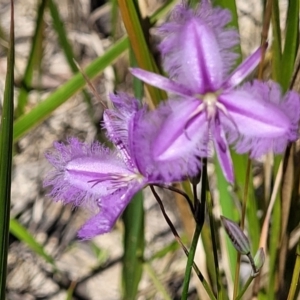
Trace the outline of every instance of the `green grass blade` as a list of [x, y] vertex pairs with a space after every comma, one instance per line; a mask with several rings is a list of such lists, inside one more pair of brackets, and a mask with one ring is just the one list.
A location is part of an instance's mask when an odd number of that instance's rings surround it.
[[277, 268], [278, 266], [277, 261], [278, 263], [278, 249], [280, 240], [281, 230], [281, 206], [280, 195], [277, 195], [275, 204], [274, 204], [272, 216], [272, 225], [270, 230], [269, 251], [269, 270], [268, 268], [269, 277], [268, 284], [269, 282], [268, 291], [268, 295], [271, 299], [275, 299], [276, 287], [278, 288], [278, 285], [276, 283]]
[[151, 25], [155, 24], [155, 23], [165, 15], [170, 12], [170, 11], [174, 6], [178, 2], [175, 0], [168, 0], [170, 1], [166, 1], [152, 16], [150, 16], [149, 20]]
[[[58, 107], [68, 100], [72, 96], [79, 91], [85, 86], [86, 82], [84, 78], [80, 72], [75, 75], [69, 81], [64, 84], [34, 108], [30, 112], [16, 120], [14, 127], [14, 141], [17, 141], [19, 139], [27, 132], [39, 123], [41, 122], [48, 116]], [[105, 54], [98, 58], [93, 61], [84, 71], [88, 78], [93, 79], [98, 75], [109, 65], [122, 53], [127, 49], [128, 43], [128, 38], [123, 38], [112, 46]]]
[[[234, 221], [238, 221], [238, 212], [233, 202], [232, 195], [231, 195], [229, 190], [229, 186], [225, 178], [224, 177], [223, 172], [216, 158], [215, 160], [215, 164], [217, 180], [217, 184], [220, 197], [220, 203], [222, 211], [222, 214], [226, 217]], [[235, 271], [235, 267], [237, 258], [237, 254], [229, 238], [226, 235], [226, 240], [227, 252], [230, 270], [230, 272], [232, 275], [232, 281]], [[228, 280], [230, 280], [229, 277]]]
[[[137, 61], [139, 66], [144, 69], [152, 72], [159, 73], [159, 70], [156, 65], [148, 46], [138, 13], [133, 0], [118, 0], [119, 5], [121, 12], [124, 24], [126, 28], [129, 39]], [[159, 102], [167, 97], [165, 92], [156, 88], [152, 86], [147, 85], [148, 90], [151, 98], [154, 105], [157, 105]]]
[[284, 91], [288, 89], [290, 82], [294, 69], [294, 65], [297, 51], [298, 47], [299, 37], [299, 1], [289, 1], [288, 12], [287, 11], [286, 32], [285, 43], [282, 58], [281, 71], [279, 81]]
[[7, 70], [3, 103], [3, 107], [1, 120], [0, 141], [0, 183], [1, 187], [0, 192], [0, 271], [0, 299], [5, 299], [5, 293], [7, 265], [8, 242], [9, 230], [11, 186], [12, 151], [13, 145], [13, 124], [14, 102], [14, 61], [15, 57], [14, 40], [14, 14], [13, 1], [11, 1], [11, 20], [9, 48], [7, 62]]
[[[58, 36], [59, 43], [63, 51], [68, 64], [70, 68], [73, 73], [77, 73], [78, 69], [75, 62], [74, 61], [75, 56], [71, 45], [67, 37], [67, 33], [65, 29], [64, 24], [61, 18], [60, 17], [59, 12], [57, 8], [57, 6], [53, 0], [47, 0], [49, 4], [48, 4], [53, 22], [53, 26]], [[91, 98], [87, 92], [87, 91], [83, 89], [83, 96], [88, 106], [90, 116], [93, 117], [93, 109], [92, 105]]]
[[137, 193], [133, 199], [126, 209], [123, 214], [124, 227], [124, 246], [123, 269], [123, 299], [129, 300], [136, 299], [136, 295], [138, 290], [138, 286], [142, 275], [143, 267], [144, 237], [144, 217], [143, 200], [143, 196], [142, 192]]
[[273, 1], [272, 12], [272, 20], [271, 18], [273, 35], [272, 46], [272, 78], [276, 81], [278, 81], [281, 73], [281, 67], [282, 51], [281, 46], [282, 48], [281, 41], [280, 16], [279, 11], [278, 0], [277, 1]]
[[49, 255], [46, 253], [42, 245], [38, 243], [32, 235], [28, 232], [26, 228], [21, 225], [17, 220], [11, 218], [10, 223], [10, 230], [11, 234], [12, 234], [21, 241], [27, 244], [34, 252], [40, 256], [46, 261], [55, 267], [54, 259]]
[[16, 117], [19, 117], [24, 114], [25, 108], [27, 104], [28, 100], [29, 89], [31, 85], [33, 77], [34, 70], [37, 65], [39, 60], [40, 60], [42, 44], [43, 42], [44, 22], [43, 18], [47, 2], [47, 0], [41, 1], [38, 9], [36, 25], [35, 31], [33, 36], [31, 48], [27, 64], [24, 75], [22, 81], [18, 99], [18, 102], [16, 110]]
[[67, 61], [72, 71], [75, 73], [77, 72], [77, 67], [73, 59], [75, 58], [72, 48], [69, 42], [67, 37], [67, 33], [65, 30], [63, 22], [60, 17], [59, 12], [55, 3], [53, 0], [48, 0], [48, 4], [53, 22], [53, 26], [58, 36], [59, 42], [64, 52]]
[[[220, 6], [223, 8], [230, 10], [230, 11], [232, 15], [232, 19], [230, 23], [229, 22], [229, 27], [233, 27], [237, 29], [239, 32], [238, 17], [236, 3], [236, 1], [234, 0], [214, 0], [213, 2], [214, 6]], [[242, 57], [241, 46], [239, 45], [237, 49], [237, 52], [240, 56], [239, 61], [238, 59], [237, 63], [240, 63], [242, 59]]]

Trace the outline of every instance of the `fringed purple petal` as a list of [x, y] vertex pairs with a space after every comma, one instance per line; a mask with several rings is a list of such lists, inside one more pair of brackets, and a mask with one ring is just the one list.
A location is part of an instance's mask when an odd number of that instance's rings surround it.
[[168, 182], [181, 180], [187, 176], [192, 176], [197, 174], [200, 166], [200, 161], [199, 156], [207, 156], [207, 138], [206, 134], [208, 130], [205, 115], [201, 114], [192, 119], [191, 116], [199, 104], [198, 100], [189, 99], [191, 101], [169, 101], [162, 105], [156, 110], [147, 114], [144, 119], [138, 122], [134, 132], [134, 140], [133, 138], [134, 151], [138, 157], [138, 165], [149, 174], [151, 174], [151, 178]]
[[[282, 99], [280, 86], [274, 82], [270, 81], [266, 83], [256, 81], [252, 84], [245, 84], [239, 91], [231, 92], [222, 95], [221, 100], [226, 107], [231, 117], [234, 121], [237, 127], [240, 137], [236, 142], [235, 147], [238, 153], [250, 152], [251, 158], [257, 158], [271, 150], [277, 153], [282, 153], [288, 142], [295, 141], [298, 137], [297, 131], [300, 112], [300, 100], [299, 95], [293, 92], [287, 93]], [[227, 128], [228, 137], [231, 144], [236, 138], [236, 127]], [[229, 125], [228, 121], [226, 124]]]
[[94, 237], [101, 234], [107, 233], [112, 230], [114, 225], [136, 192], [143, 188], [143, 185], [137, 184], [128, 188], [124, 188], [117, 191], [113, 194], [108, 196], [102, 197], [99, 205], [100, 207], [100, 212], [87, 221], [79, 231], [78, 234], [79, 238], [86, 240]]
[[139, 110], [140, 106], [138, 100], [132, 97], [125, 93], [120, 93], [118, 94], [110, 94], [110, 98], [113, 103], [115, 107], [114, 109], [106, 109], [104, 113], [104, 121], [103, 125], [107, 132], [108, 137], [111, 141], [117, 145], [121, 141], [127, 148], [128, 142], [128, 130], [133, 117], [135, 113]]
[[238, 33], [234, 30], [226, 28], [231, 19], [229, 11], [218, 8], [212, 8], [208, 2], [203, 2], [196, 11], [190, 9], [185, 5], [180, 5], [175, 8], [171, 17], [171, 21], [163, 25], [159, 31], [164, 38], [159, 47], [163, 57], [163, 62], [165, 70], [169, 73], [170, 77], [175, 79], [182, 84], [191, 88], [195, 92], [201, 93], [206, 90], [204, 85], [209, 81], [209, 85], [208, 89], [219, 88], [218, 86], [227, 75], [232, 68], [237, 56], [231, 49], [238, 44]]
[[111, 182], [111, 174], [121, 174], [125, 176], [133, 174], [126, 166], [117, 154], [103, 147], [97, 142], [91, 144], [83, 143], [75, 138], [71, 138], [66, 145], [62, 143], [54, 143], [55, 150], [46, 154], [46, 157], [55, 169], [49, 173], [44, 182], [44, 187], [51, 187], [49, 196], [56, 201], [60, 200], [64, 203], [72, 203], [75, 207], [82, 204], [94, 207], [100, 196], [113, 192], [116, 189]]
[[146, 83], [147, 83], [161, 89], [178, 95], [187, 96], [192, 96], [193, 92], [178, 83], [171, 80], [167, 78], [157, 74], [140, 69], [136, 68], [131, 68], [130, 70], [133, 75]]
[[140, 109], [140, 102], [135, 98], [125, 93], [119, 92], [121, 93], [115, 94], [111, 93], [109, 96], [115, 108], [120, 114], [120, 118], [124, 118], [124, 121], [129, 118], [130, 118], [131, 114]]
[[103, 126], [107, 131], [108, 138], [115, 144], [116, 148], [120, 151], [127, 166], [133, 168], [134, 164], [132, 161], [130, 150], [129, 139], [131, 129], [134, 116], [138, 111], [143, 112], [146, 110], [146, 107], [140, 107], [139, 101], [133, 97], [130, 96], [125, 93], [120, 93], [116, 95], [114, 94], [110, 94], [110, 98], [116, 108], [110, 109], [105, 110], [103, 118], [104, 118], [104, 122]]

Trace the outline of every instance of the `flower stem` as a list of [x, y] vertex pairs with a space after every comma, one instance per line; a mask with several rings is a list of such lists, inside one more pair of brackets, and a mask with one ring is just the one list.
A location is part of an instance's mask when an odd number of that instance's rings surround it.
[[188, 294], [189, 284], [191, 276], [191, 271], [193, 266], [195, 254], [202, 227], [200, 224], [196, 224], [195, 232], [194, 233], [190, 250], [188, 256], [187, 264], [186, 265], [185, 274], [184, 278], [182, 295], [181, 299], [184, 300], [188, 299]]
[[211, 198], [211, 194], [210, 193], [208, 198], [207, 196], [207, 205], [209, 217], [210, 227], [211, 234], [212, 240], [213, 255], [214, 259], [215, 269], [216, 274], [215, 274], [217, 282], [217, 289], [218, 293], [217, 295], [218, 299], [222, 299], [222, 295], [219, 294], [222, 292], [221, 286], [221, 282], [218, 262], [218, 251], [217, 244], [216, 240], [214, 219], [213, 212], [213, 203]]
[[205, 211], [206, 196], [207, 176], [207, 161], [205, 158], [203, 161], [203, 166], [201, 178], [201, 197], [200, 202], [197, 195], [197, 183], [193, 184], [194, 208], [194, 218], [196, 222], [196, 227], [194, 233], [190, 250], [186, 266], [183, 287], [182, 296], [181, 300], [187, 299], [188, 295], [189, 284], [191, 276], [192, 265], [193, 265], [195, 255], [198, 242], [202, 228], [204, 223]]

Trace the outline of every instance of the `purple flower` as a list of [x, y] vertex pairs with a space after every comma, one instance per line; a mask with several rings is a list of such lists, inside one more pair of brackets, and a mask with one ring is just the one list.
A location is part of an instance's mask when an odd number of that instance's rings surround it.
[[148, 184], [157, 182], [154, 178], [150, 176], [144, 168], [143, 159], [142, 157], [132, 152], [132, 131], [138, 119], [145, 113], [145, 109], [140, 109], [136, 100], [125, 95], [116, 96], [112, 94], [111, 98], [117, 108], [114, 110], [106, 110], [104, 118], [104, 127], [106, 127], [108, 136], [118, 149], [114, 151], [102, 146], [97, 142], [91, 144], [83, 143], [75, 138], [71, 138], [66, 145], [58, 142], [54, 143], [54, 152], [47, 153], [46, 157], [55, 168], [48, 176], [44, 182], [44, 186], [51, 186], [50, 196], [56, 201], [60, 200], [64, 203], [71, 203], [75, 206], [88, 206], [93, 210], [95, 215], [85, 223], [78, 233], [79, 237], [84, 239], [88, 239], [111, 230], [114, 224], [132, 198], [134, 194]]
[[[289, 93], [281, 104], [281, 91], [275, 83], [264, 84], [257, 81], [250, 85], [248, 84], [241, 88], [236, 88], [258, 65], [261, 55], [261, 49], [257, 50], [229, 75], [236, 57], [231, 48], [238, 43], [237, 32], [224, 28], [230, 20], [230, 15], [228, 11], [217, 8], [213, 8], [205, 1], [195, 12], [183, 5], [178, 6], [172, 14], [172, 21], [162, 26], [160, 31], [164, 34], [164, 38], [160, 45], [164, 66], [171, 79], [139, 69], [131, 69], [132, 74], [147, 83], [177, 95], [177, 101], [169, 101], [162, 106], [169, 106], [171, 111], [163, 123], [153, 142], [159, 149], [169, 148], [170, 141], [181, 141], [173, 153], [182, 148], [189, 148], [188, 143], [196, 144], [201, 140], [208, 148], [209, 140], [213, 142], [215, 150], [225, 176], [229, 182], [234, 182], [233, 168], [228, 143], [235, 144], [237, 151], [242, 152], [250, 151], [253, 158], [265, 153], [269, 150], [282, 151], [288, 141], [296, 140], [297, 136], [295, 129], [299, 118], [299, 96], [294, 93]], [[286, 106], [297, 108], [291, 117]], [[166, 108], [158, 108], [157, 115], [160, 111]]]

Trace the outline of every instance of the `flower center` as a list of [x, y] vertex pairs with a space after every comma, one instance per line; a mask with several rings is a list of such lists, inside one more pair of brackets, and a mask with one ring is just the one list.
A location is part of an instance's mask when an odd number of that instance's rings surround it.
[[113, 189], [115, 190], [126, 187], [132, 182], [136, 182], [140, 183], [144, 180], [144, 176], [142, 174], [138, 173], [127, 174], [121, 173], [107, 173], [106, 175], [101, 178], [93, 179], [95, 180], [90, 180], [89, 183], [93, 183], [92, 187], [93, 187], [105, 181], [110, 183], [109, 184], [109, 189]]
[[207, 115], [207, 119], [210, 120], [214, 118], [216, 114], [216, 111], [218, 106], [217, 101], [218, 103], [218, 98], [216, 94], [212, 93], [207, 93], [203, 96], [202, 100], [202, 104], [204, 104], [204, 109], [206, 109]]

